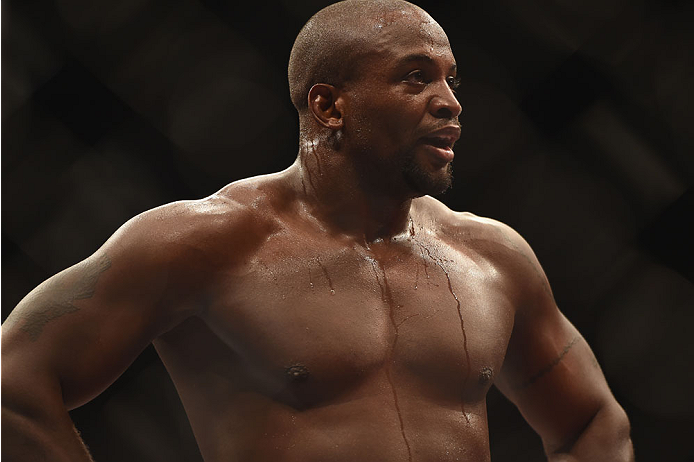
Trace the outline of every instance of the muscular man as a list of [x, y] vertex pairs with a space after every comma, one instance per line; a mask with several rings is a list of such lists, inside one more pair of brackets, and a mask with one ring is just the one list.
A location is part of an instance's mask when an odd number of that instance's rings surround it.
[[587, 343], [557, 308], [545, 276], [530, 247], [515, 231], [496, 221], [453, 211], [428, 195], [440, 193], [451, 185], [452, 146], [460, 135], [458, 117], [462, 109], [455, 97], [456, 64], [444, 31], [426, 12], [406, 2], [349, 0], [321, 10], [301, 29], [289, 62], [290, 93], [300, 117], [300, 147], [297, 162], [282, 172], [235, 182], [208, 198], [171, 204], [146, 212], [128, 222], [89, 258], [47, 280], [23, 299], [2, 328], [3, 451], [8, 460], [86, 461], [90, 459], [70, 420], [67, 411], [88, 401], [110, 385], [148, 344], [153, 341], [177, 388], [205, 461], [486, 461], [490, 459], [485, 397], [493, 384], [511, 399], [542, 438], [548, 458], [554, 461], [632, 461], [628, 419], [610, 391]]

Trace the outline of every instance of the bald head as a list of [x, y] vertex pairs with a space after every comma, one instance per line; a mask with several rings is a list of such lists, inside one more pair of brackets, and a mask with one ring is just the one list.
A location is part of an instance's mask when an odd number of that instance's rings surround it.
[[288, 70], [289, 85], [291, 100], [301, 115], [307, 109], [308, 92], [315, 83], [324, 83], [339, 87], [352, 78], [355, 73], [359, 71], [364, 57], [370, 50], [373, 37], [400, 12], [412, 12], [430, 17], [424, 10], [408, 2], [401, 0], [346, 0], [331, 5], [321, 10], [310, 19], [298, 34], [291, 52]]

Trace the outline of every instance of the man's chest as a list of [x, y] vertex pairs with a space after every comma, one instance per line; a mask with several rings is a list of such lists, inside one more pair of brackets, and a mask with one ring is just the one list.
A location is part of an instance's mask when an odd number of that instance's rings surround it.
[[306, 393], [318, 401], [358, 390], [373, 377], [387, 375], [388, 380], [416, 389], [418, 394], [441, 400], [474, 400], [481, 398], [501, 366], [512, 327], [512, 308], [505, 294], [502, 282], [491, 265], [438, 242], [412, 239], [398, 243], [347, 246], [324, 240], [278, 239], [264, 246], [248, 261], [220, 278], [215, 300], [207, 315], [207, 321], [217, 335], [243, 359], [254, 379], [266, 385], [269, 392], [289, 388], [294, 395]]

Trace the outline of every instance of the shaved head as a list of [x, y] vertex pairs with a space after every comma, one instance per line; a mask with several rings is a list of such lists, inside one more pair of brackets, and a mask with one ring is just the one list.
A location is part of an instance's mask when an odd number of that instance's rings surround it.
[[[458, 137], [458, 119], [461, 108], [454, 94], [456, 66], [448, 38], [439, 24], [421, 8], [402, 0], [346, 0], [331, 5], [316, 13], [300, 31], [291, 53], [288, 72], [291, 99], [299, 113], [300, 165], [332, 163], [350, 168], [363, 188], [383, 194], [407, 194], [415, 197], [425, 194], [438, 194], [451, 184], [452, 145]], [[440, 131], [445, 128], [447, 136]]]
[[346, 0], [328, 6], [311, 17], [298, 34], [291, 52], [288, 69], [289, 85], [291, 100], [301, 115], [308, 106], [308, 92], [315, 83], [324, 83], [339, 87], [359, 71], [364, 57], [372, 47], [372, 38], [386, 25], [394, 20], [397, 12], [415, 12], [430, 17], [424, 10], [408, 2], [401, 0]]

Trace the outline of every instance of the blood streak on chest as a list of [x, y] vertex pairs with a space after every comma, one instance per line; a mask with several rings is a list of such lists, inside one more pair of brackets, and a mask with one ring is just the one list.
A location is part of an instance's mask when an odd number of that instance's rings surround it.
[[461, 389], [461, 398], [460, 403], [461, 407], [461, 411], [468, 425], [470, 424], [470, 419], [465, 409], [465, 402], [463, 394], [470, 375], [471, 365], [464, 320], [461, 307], [461, 302], [453, 288], [451, 278], [449, 272], [444, 265], [443, 259], [432, 254], [431, 250], [415, 238], [413, 230], [411, 236], [416, 245], [421, 249], [425, 267], [426, 269], [427, 261], [427, 256], [439, 267], [445, 276], [447, 283], [448, 289], [456, 304], [456, 308], [461, 330], [464, 354], [465, 356], [463, 382]]
[[395, 349], [399, 338], [399, 325], [395, 319], [395, 311], [396, 307], [388, 281], [385, 268], [381, 262], [370, 257], [366, 257], [371, 263], [377, 281], [380, 288], [382, 301], [389, 307], [389, 316], [394, 332], [394, 338], [387, 359], [386, 375], [393, 395], [394, 403], [399, 421], [402, 438], [407, 450], [408, 456], [408, 460], [412, 462], [412, 452], [405, 430], [403, 418], [398, 399], [397, 390], [393, 380], [391, 371]]
[[326, 268], [316, 256], [316, 261], [319, 266], [324, 274], [329, 285], [330, 289], [330, 294], [333, 295], [336, 293], [334, 288], [332, 279]]

